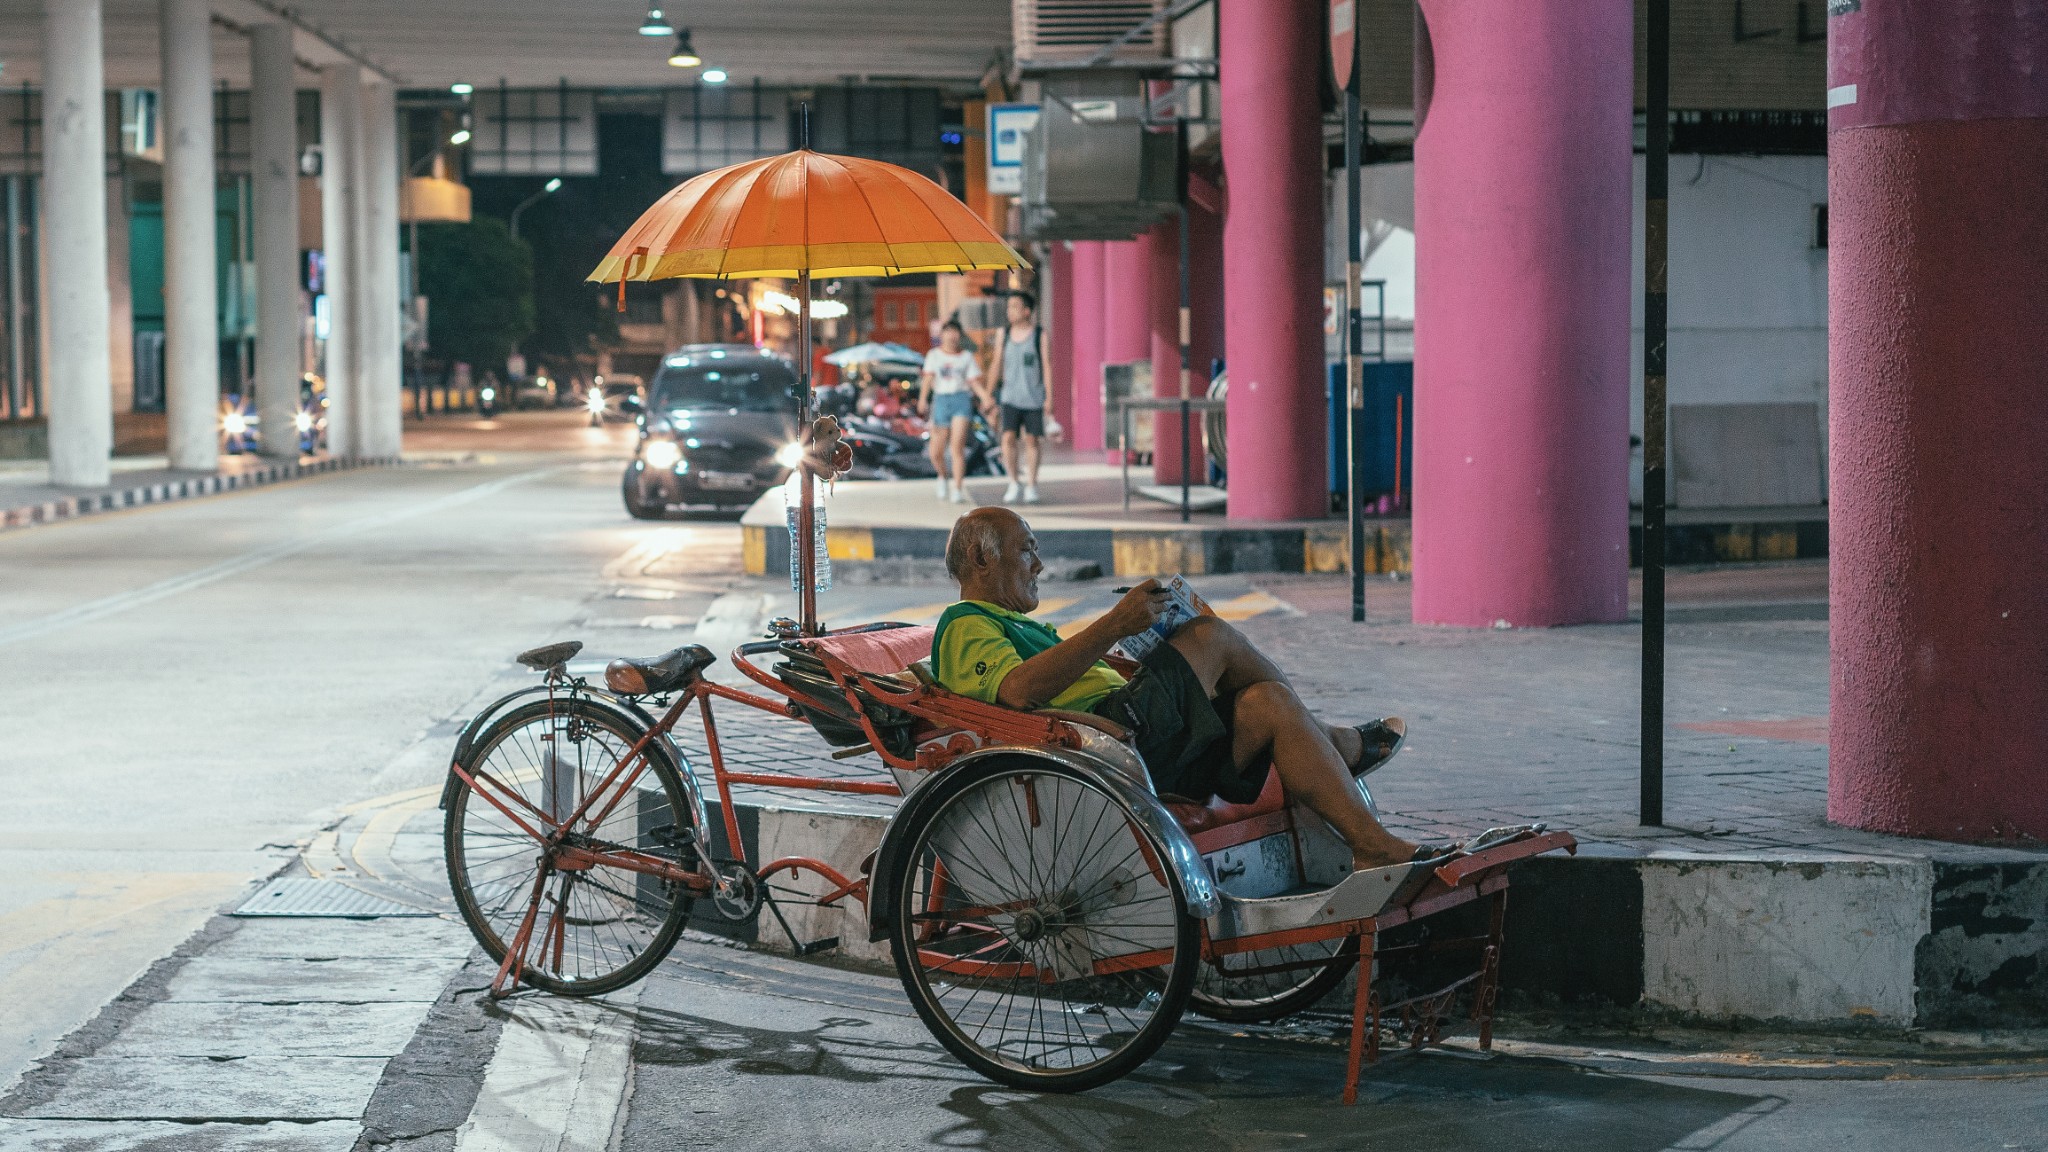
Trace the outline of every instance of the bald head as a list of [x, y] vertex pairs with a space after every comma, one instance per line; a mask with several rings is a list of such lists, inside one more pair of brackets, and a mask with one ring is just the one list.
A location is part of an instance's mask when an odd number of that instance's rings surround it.
[[949, 538], [946, 556], [948, 572], [960, 585], [963, 598], [990, 602], [1017, 612], [1028, 612], [1037, 606], [1037, 577], [1043, 567], [1037, 555], [1037, 543], [1027, 523], [1013, 511], [1000, 507], [980, 507], [957, 520]]

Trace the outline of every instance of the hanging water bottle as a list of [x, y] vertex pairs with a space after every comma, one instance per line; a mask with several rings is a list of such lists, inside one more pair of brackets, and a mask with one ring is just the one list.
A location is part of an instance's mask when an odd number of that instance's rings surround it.
[[[782, 488], [789, 543], [790, 578], [792, 589], [800, 591], [802, 587], [800, 533], [802, 469], [793, 472]], [[831, 588], [831, 567], [827, 547], [826, 514], [824, 499], [824, 486], [813, 479], [813, 540], [815, 563], [815, 590], [823, 591]]]

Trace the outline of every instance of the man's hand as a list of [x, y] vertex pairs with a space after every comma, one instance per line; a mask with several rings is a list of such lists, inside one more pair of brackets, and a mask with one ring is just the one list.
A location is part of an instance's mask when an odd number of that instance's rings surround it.
[[1171, 602], [1171, 593], [1156, 579], [1148, 579], [1130, 589], [1102, 619], [1102, 623], [1119, 639], [1143, 632], [1157, 622]]

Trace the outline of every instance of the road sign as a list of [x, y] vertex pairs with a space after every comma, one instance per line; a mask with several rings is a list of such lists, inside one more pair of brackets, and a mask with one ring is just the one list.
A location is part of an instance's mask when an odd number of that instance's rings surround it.
[[990, 193], [1002, 195], [1020, 195], [1022, 165], [1028, 137], [1039, 116], [1039, 106], [1035, 104], [993, 103], [987, 107], [987, 188]]
[[1347, 90], [1354, 72], [1356, 19], [1353, 0], [1329, 0], [1329, 37], [1332, 61], [1336, 80], [1340, 90]]

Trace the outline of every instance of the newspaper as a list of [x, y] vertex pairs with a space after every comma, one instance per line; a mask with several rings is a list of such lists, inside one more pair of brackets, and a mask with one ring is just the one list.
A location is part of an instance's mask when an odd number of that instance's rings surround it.
[[1213, 611], [1181, 575], [1177, 574], [1161, 585], [1170, 595], [1170, 600], [1159, 618], [1150, 628], [1119, 641], [1111, 650], [1133, 661], [1141, 661], [1183, 624], [1200, 615], [1214, 615]]

